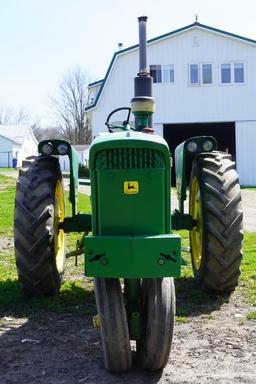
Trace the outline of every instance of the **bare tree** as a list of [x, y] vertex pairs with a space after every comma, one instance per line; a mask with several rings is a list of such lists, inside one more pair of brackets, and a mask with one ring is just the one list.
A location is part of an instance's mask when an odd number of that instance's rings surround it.
[[26, 111], [24, 107], [20, 107], [16, 108], [11, 106], [4, 107], [3, 105], [0, 105], [0, 124], [21, 124], [28, 123], [29, 119], [29, 115], [27, 111]]
[[64, 138], [63, 134], [62, 133], [58, 127], [46, 127], [44, 128], [41, 126], [39, 121], [35, 121], [31, 126], [34, 134], [38, 141], [44, 140], [45, 139]]
[[9, 108], [5, 108], [4, 106], [0, 105], [0, 124], [6, 124], [10, 123], [11, 119], [11, 114]]
[[29, 114], [24, 107], [20, 107], [12, 110], [12, 121], [16, 124], [28, 123], [29, 121]]
[[88, 79], [85, 73], [78, 67], [72, 70], [69, 70], [60, 83], [59, 90], [57, 98], [52, 99], [52, 107], [57, 119], [57, 124], [62, 132], [64, 137], [73, 144], [86, 144], [91, 142], [91, 135], [85, 110], [88, 102], [87, 89], [88, 83]]

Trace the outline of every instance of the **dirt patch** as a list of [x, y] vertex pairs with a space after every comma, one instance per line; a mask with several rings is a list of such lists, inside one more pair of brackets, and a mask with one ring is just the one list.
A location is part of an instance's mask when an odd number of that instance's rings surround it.
[[[105, 383], [126, 383], [133, 384], [146, 383], [179, 384], [186, 383], [207, 384], [211, 383], [256, 384], [256, 322], [252, 320], [247, 320], [246, 315], [252, 308], [244, 302], [239, 293], [235, 293], [227, 303], [215, 297], [213, 302], [209, 301], [199, 306], [198, 311], [192, 310], [185, 323], [176, 323], [172, 352], [167, 366], [163, 372], [149, 373], [136, 370], [122, 375], [109, 375], [104, 369], [100, 339], [100, 333], [93, 328], [91, 316], [86, 314], [82, 316], [69, 314], [63, 315], [47, 312], [38, 313], [36, 317], [27, 318], [2, 317], [0, 321], [0, 384], [67, 384], [84, 383], [88, 384]], [[189, 312], [188, 298], [181, 295], [178, 299], [177, 306], [184, 305]]]
[[18, 170], [2, 171], [0, 169], [0, 174], [3, 175], [7, 177], [11, 177], [17, 179], [18, 177], [19, 170], [18, 172]]
[[11, 237], [4, 237], [0, 235], [0, 250], [3, 251], [7, 251], [9, 252], [13, 247], [13, 238]]

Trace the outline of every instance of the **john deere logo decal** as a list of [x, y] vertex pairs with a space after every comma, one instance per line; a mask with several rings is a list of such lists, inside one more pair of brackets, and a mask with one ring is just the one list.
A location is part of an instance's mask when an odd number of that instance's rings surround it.
[[124, 184], [124, 193], [127, 194], [137, 194], [139, 191], [139, 185], [138, 181], [125, 181]]

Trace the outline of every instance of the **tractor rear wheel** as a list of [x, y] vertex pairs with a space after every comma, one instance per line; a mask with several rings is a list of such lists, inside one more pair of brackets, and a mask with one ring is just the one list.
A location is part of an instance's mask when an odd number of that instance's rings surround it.
[[125, 308], [123, 295], [119, 279], [113, 278], [94, 278], [94, 285], [97, 309], [99, 316], [100, 322], [101, 336], [103, 348], [105, 366], [108, 371], [112, 373], [121, 373], [130, 369], [132, 365], [132, 358], [129, 334], [127, 317]]
[[193, 218], [196, 224], [190, 232], [190, 240], [193, 270], [196, 281], [201, 288], [218, 293], [226, 293], [230, 292], [237, 286], [240, 273], [240, 265], [242, 257], [242, 239], [243, 241], [241, 195], [239, 181], [234, 162], [231, 161], [231, 156], [225, 153], [215, 152], [198, 155], [193, 162], [191, 177], [190, 188], [189, 211]]
[[173, 278], [157, 278], [155, 279], [143, 279], [141, 288], [142, 302], [142, 333], [140, 341], [137, 342], [137, 352], [141, 367], [151, 371], [162, 369], [166, 366], [170, 353], [172, 341], [175, 315], [175, 290]]
[[38, 156], [40, 157], [31, 157], [25, 160], [19, 173], [16, 190], [14, 221], [14, 240], [16, 261], [19, 283], [25, 293], [29, 295], [41, 296], [54, 294], [59, 290], [64, 272], [65, 250], [65, 235], [63, 231], [58, 229], [59, 222], [63, 221], [65, 216], [65, 206], [64, 193], [61, 174], [58, 159], [51, 157]]

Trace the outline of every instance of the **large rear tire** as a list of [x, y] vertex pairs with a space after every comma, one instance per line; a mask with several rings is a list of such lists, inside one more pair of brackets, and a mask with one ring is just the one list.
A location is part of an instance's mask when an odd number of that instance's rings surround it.
[[242, 239], [243, 241], [241, 195], [239, 181], [234, 162], [231, 161], [231, 156], [225, 153], [214, 152], [198, 155], [193, 162], [190, 187], [189, 211], [197, 224], [190, 233], [190, 239], [193, 271], [197, 283], [201, 288], [218, 293], [224, 293], [231, 292], [237, 286], [240, 273], [240, 265], [242, 257]]
[[17, 183], [15, 203], [14, 222], [14, 240], [16, 261], [19, 283], [25, 293], [29, 295], [41, 296], [54, 294], [59, 290], [64, 272], [65, 250], [65, 235], [63, 231], [58, 229], [59, 222], [64, 220], [65, 214], [65, 206], [64, 193], [61, 174], [58, 159], [51, 157], [40, 157], [30, 157], [23, 162], [19, 175]]
[[143, 279], [141, 288], [142, 300], [142, 333], [140, 341], [137, 342], [137, 351], [140, 363], [142, 368], [151, 371], [162, 369], [166, 366], [170, 353], [172, 341], [175, 315], [175, 290], [173, 278], [159, 278], [155, 279]]
[[132, 356], [129, 335], [128, 324], [123, 295], [119, 279], [105, 278], [94, 278], [94, 285], [97, 308], [100, 320], [101, 335], [104, 357], [105, 366], [108, 371], [112, 373], [121, 373], [130, 369], [132, 365]]

